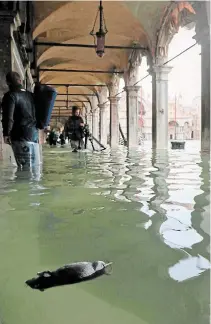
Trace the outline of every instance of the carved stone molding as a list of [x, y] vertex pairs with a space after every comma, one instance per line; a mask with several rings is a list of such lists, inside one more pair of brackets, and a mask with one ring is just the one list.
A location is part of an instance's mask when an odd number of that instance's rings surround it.
[[167, 8], [162, 20], [161, 26], [157, 36], [157, 42], [156, 46], [154, 62], [157, 63], [163, 61], [168, 55], [168, 47], [171, 41], [174, 36], [179, 30], [180, 26], [184, 26], [191, 22], [195, 21], [196, 17], [196, 12], [190, 2], [184, 1], [179, 1], [170, 4]]
[[131, 85], [138, 81], [138, 75], [139, 67], [141, 66], [142, 58], [142, 51], [140, 50], [135, 50], [131, 52], [128, 62], [128, 68], [124, 75], [124, 80], [126, 85]]
[[153, 72], [155, 73], [156, 81], [168, 81], [168, 75], [172, 69], [172, 67], [171, 66], [163, 65], [154, 65], [153, 68]]
[[131, 70], [135, 70], [139, 65], [140, 67], [142, 60], [142, 54], [141, 50], [133, 50], [130, 55], [129, 57], [128, 64], [128, 70], [133, 71]]
[[126, 85], [125, 90], [127, 93], [130, 99], [131, 98], [137, 98], [138, 96], [138, 91], [140, 90], [141, 86], [127, 86]]
[[119, 87], [120, 79], [118, 74], [114, 73], [111, 79], [111, 81], [109, 85], [108, 84], [109, 91], [109, 95], [110, 97], [114, 97], [118, 92], [119, 91]]
[[106, 102], [104, 103], [98, 104], [98, 107], [103, 110], [107, 108], [108, 106], [108, 102]]
[[122, 97], [110, 97], [108, 98], [112, 105], [113, 104], [118, 104], [118, 103], [121, 98]]
[[98, 93], [99, 93], [99, 101], [100, 105], [102, 102], [102, 104], [107, 100], [108, 94], [108, 88], [104, 87], [102, 87]]

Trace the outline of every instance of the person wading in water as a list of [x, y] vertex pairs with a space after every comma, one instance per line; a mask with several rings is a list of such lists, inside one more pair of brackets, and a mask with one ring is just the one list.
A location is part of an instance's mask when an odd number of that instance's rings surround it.
[[21, 79], [18, 73], [10, 71], [6, 76], [6, 82], [9, 88], [8, 92], [4, 94], [2, 101], [2, 125], [3, 129], [4, 143], [11, 145], [16, 161], [17, 165], [19, 169], [29, 170], [33, 166], [40, 164], [40, 159], [39, 136], [38, 130], [36, 126], [35, 109], [33, 94], [23, 88]]
[[76, 151], [84, 148], [83, 136], [84, 138], [83, 126], [84, 128], [84, 122], [81, 116], [80, 115], [80, 110], [77, 106], [73, 106], [72, 109], [72, 117], [71, 115], [65, 125], [65, 135], [70, 139], [71, 147], [75, 153]]

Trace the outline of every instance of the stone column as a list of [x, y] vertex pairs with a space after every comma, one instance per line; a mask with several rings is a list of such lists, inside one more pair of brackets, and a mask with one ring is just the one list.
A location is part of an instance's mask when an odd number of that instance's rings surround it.
[[201, 151], [210, 152], [210, 1], [197, 1], [195, 5], [197, 15], [196, 24], [195, 30], [196, 34], [193, 38], [201, 45]]
[[98, 101], [97, 97], [93, 97], [91, 98], [92, 110], [92, 128], [90, 128], [90, 132], [91, 131], [93, 136], [98, 139], [99, 139], [99, 114]]
[[136, 147], [138, 146], [138, 92], [140, 88], [140, 86], [126, 86], [125, 88], [127, 96], [126, 104], [127, 110], [127, 144], [129, 148]]
[[210, 151], [210, 35], [207, 35], [206, 39], [203, 39], [201, 43], [201, 150], [204, 151]]
[[201, 151], [210, 152], [210, 33], [209, 26], [200, 26], [197, 31], [197, 33], [194, 37], [201, 46]]
[[152, 73], [152, 144], [153, 148], [162, 149], [168, 149], [168, 75], [172, 68], [172, 67], [164, 65], [154, 65]]
[[87, 113], [87, 123], [89, 127], [90, 132], [92, 132], [92, 112], [89, 110]]
[[100, 110], [100, 141], [105, 147], [107, 144], [108, 126], [107, 119], [107, 107], [108, 107], [107, 103], [102, 103], [104, 104], [99, 104], [98, 106]]
[[99, 108], [97, 108], [93, 111], [92, 116], [92, 135], [97, 139], [99, 139]]
[[86, 117], [86, 113], [84, 105], [81, 109], [80, 107], [80, 113], [83, 120], [85, 122]]
[[90, 104], [91, 103], [87, 103], [86, 105], [85, 103], [85, 109], [86, 119], [86, 123], [88, 124], [90, 132], [92, 132], [92, 108]]
[[117, 147], [118, 147], [119, 143], [119, 120], [118, 109], [120, 97], [109, 97], [110, 103], [110, 144], [112, 148]]

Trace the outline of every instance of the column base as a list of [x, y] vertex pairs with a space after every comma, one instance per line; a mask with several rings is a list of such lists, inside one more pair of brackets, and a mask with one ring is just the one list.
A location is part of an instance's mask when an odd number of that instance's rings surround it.
[[128, 149], [138, 149], [139, 145], [140, 144], [135, 143], [131, 143], [127, 142], [127, 145]]
[[201, 141], [201, 152], [204, 153], [210, 153], [210, 141]]

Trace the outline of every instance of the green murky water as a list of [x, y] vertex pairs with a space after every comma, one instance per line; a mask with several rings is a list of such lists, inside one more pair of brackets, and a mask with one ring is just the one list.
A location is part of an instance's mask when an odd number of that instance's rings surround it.
[[[1, 255], [0, 274], [0, 323], [5, 324], [65, 324], [69, 323], [80, 324], [90, 323], [153, 324], [209, 324], [209, 241], [209, 156], [200, 156], [197, 143], [189, 142], [185, 151], [153, 152], [146, 146], [139, 152], [128, 153], [124, 149], [113, 152], [75, 154], [60, 148], [44, 150], [43, 175], [41, 181], [27, 180], [27, 174], [15, 178], [12, 168], [0, 167], [0, 251]], [[31, 278], [39, 271], [47, 269], [54, 269], [66, 263], [87, 260], [112, 260], [114, 264], [112, 276], [105, 276], [92, 281], [76, 285], [49, 289], [43, 293], [32, 290], [24, 284], [25, 280]]]

